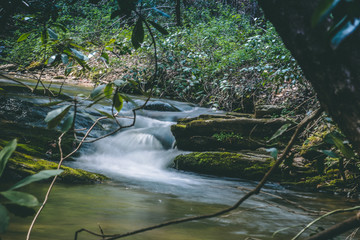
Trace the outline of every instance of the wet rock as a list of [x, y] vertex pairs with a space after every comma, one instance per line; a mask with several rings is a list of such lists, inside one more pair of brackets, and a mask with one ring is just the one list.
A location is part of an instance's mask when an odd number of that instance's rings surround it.
[[[271, 167], [274, 161], [270, 156], [259, 153], [253, 152], [232, 153], [228, 152], [195, 152], [190, 154], [180, 155], [174, 159], [174, 164], [176, 169], [193, 172], [220, 176], [233, 177], [252, 180], [260, 180]], [[279, 179], [279, 171], [272, 177]]]
[[286, 142], [290, 134], [288, 133], [279, 139], [284, 141], [278, 141], [275, 143], [268, 143], [267, 141], [279, 128], [288, 123], [288, 121], [284, 119], [257, 119], [245, 117], [238, 117], [229, 115], [221, 116], [202, 115], [198, 117], [190, 119], [180, 119], [177, 124], [171, 126], [171, 130], [176, 140], [177, 147], [182, 150], [199, 151], [218, 151], [252, 149], [267, 146], [267, 147], [277, 145], [281, 146], [282, 142]]
[[180, 110], [174, 106], [168, 103], [159, 101], [153, 101], [155, 102], [150, 102], [143, 108], [146, 110], [158, 111], [169, 112], [180, 112]]

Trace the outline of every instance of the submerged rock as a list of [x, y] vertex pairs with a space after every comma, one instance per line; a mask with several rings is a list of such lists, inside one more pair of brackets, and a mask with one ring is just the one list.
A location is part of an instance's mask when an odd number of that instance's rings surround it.
[[146, 110], [158, 111], [167, 112], [180, 112], [180, 110], [171, 104], [165, 102], [157, 101], [153, 101], [155, 102], [150, 102], [143, 108]]
[[[252, 152], [235, 153], [225, 152], [193, 152], [195, 153], [186, 154], [177, 156], [174, 160], [175, 168], [181, 170], [213, 175], [231, 177], [253, 180], [260, 180], [270, 168], [275, 161], [269, 156], [260, 153]], [[279, 177], [279, 172], [272, 177]]]
[[[258, 119], [246, 117], [238, 117], [230, 115], [222, 116], [201, 115], [200, 117], [188, 119], [180, 119], [177, 124], [171, 126], [171, 130], [176, 139], [177, 147], [182, 150], [199, 151], [211, 151], [238, 150], [249, 149], [253, 150], [257, 148], [271, 145], [268, 141], [278, 129], [289, 122], [287, 120], [279, 118], [275, 119]], [[289, 137], [289, 134], [285, 134], [282, 138], [286, 142]], [[281, 141], [277, 141], [276, 144], [281, 144]]]

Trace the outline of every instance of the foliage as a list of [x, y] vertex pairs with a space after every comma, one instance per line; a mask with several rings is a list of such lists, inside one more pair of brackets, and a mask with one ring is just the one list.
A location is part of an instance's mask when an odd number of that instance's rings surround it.
[[[36, 181], [40, 181], [59, 174], [64, 170], [45, 170], [38, 173], [25, 178], [16, 183], [11, 187], [9, 189], [0, 191], [0, 195], [7, 199], [4, 204], [0, 204], [0, 233], [5, 232], [8, 225], [9, 221], [8, 211], [18, 216], [24, 217], [33, 215], [36, 212], [31, 208], [38, 205], [39, 203], [36, 197], [30, 194], [13, 190], [15, 190]], [[0, 152], [0, 179], [5, 167], [7, 162], [11, 155], [15, 150], [17, 143], [16, 139], [9, 142]]]

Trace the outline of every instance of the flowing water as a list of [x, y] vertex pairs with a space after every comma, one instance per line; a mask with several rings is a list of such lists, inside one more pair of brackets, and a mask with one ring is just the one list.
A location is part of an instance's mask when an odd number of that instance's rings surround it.
[[[172, 168], [172, 160], [176, 155], [185, 153], [173, 148], [174, 139], [169, 128], [178, 118], [195, 116], [205, 113], [217, 114], [214, 111], [189, 104], [172, 101], [158, 100], [175, 107], [181, 112], [163, 112], [147, 110], [140, 111], [134, 127], [121, 131], [115, 135], [85, 146], [80, 155], [75, 162], [68, 164], [74, 167], [81, 168], [106, 175], [113, 180], [106, 183], [91, 185], [72, 185], [56, 184], [49, 201], [33, 230], [32, 239], [73, 239], [76, 230], [85, 228], [99, 233], [99, 225], [106, 234], [123, 233], [176, 218], [212, 213], [232, 205], [250, 189], [255, 186], [256, 182], [200, 175], [178, 171]], [[291, 191], [275, 183], [270, 183], [264, 188], [264, 192], [248, 200], [235, 211], [215, 218], [176, 225], [133, 236], [127, 239], [185, 240], [218, 240], [222, 239], [237, 240], [249, 237], [261, 239], [290, 239], [306, 224], [314, 219], [309, 213], [314, 210], [330, 210], [350, 207], [356, 204], [347, 201], [342, 197], [317, 193]], [[11, 223], [7, 233], [0, 238], [3, 240], [16, 240], [24, 239], [31, 219], [11, 216]], [[23, 189], [43, 199], [48, 184], [35, 183]], [[326, 227], [346, 217], [341, 215], [329, 218], [316, 226]], [[124, 105], [123, 115], [128, 117], [134, 104]], [[100, 239], [82, 232], [79, 239]], [[106, 105], [99, 105], [96, 107], [106, 112], [111, 110]], [[103, 132], [98, 130], [91, 137], [100, 136]], [[138, 104], [142, 104], [143, 99], [135, 99]], [[132, 120], [126, 119], [120, 121], [124, 124]], [[275, 232], [282, 229], [284, 230], [271, 237]], [[309, 209], [305, 211], [296, 205]]]

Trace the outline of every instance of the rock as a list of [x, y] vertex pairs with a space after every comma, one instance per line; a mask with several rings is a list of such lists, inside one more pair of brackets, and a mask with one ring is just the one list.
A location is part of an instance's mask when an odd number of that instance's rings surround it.
[[280, 116], [280, 115], [284, 108], [283, 106], [271, 105], [259, 105], [255, 107], [255, 118], [262, 118], [266, 117], [269, 118], [274, 116], [275, 115]]
[[[190, 119], [180, 119], [177, 124], [171, 126], [171, 130], [176, 140], [177, 147], [182, 150], [199, 151], [212, 151], [253, 149], [271, 145], [265, 141], [270, 138], [281, 126], [289, 122], [284, 119], [258, 119], [243, 117], [238, 117], [227, 115], [225, 117], [214, 115], [202, 115], [198, 117]], [[288, 135], [282, 136], [283, 140], [287, 141], [289, 133]]]
[[[188, 154], [177, 156], [174, 160], [175, 168], [181, 170], [213, 175], [231, 177], [253, 180], [260, 180], [270, 168], [275, 161], [269, 156], [254, 152], [250, 153], [242, 152], [244, 153], [216, 152], [195, 152]], [[277, 174], [273, 175], [273, 179], [279, 179], [279, 171]]]
[[[9, 160], [1, 178], [1, 181], [17, 181], [42, 170], [56, 169], [58, 164], [57, 163], [33, 157], [26, 154], [15, 151]], [[60, 168], [65, 171], [59, 175], [58, 180], [65, 183], [99, 183], [109, 179], [106, 176], [99, 174], [89, 172], [84, 170], [71, 168], [69, 167], [63, 166]]]
[[155, 102], [150, 102], [143, 108], [146, 110], [158, 111], [169, 112], [180, 112], [180, 110], [174, 106], [168, 103], [159, 101], [153, 101]]

